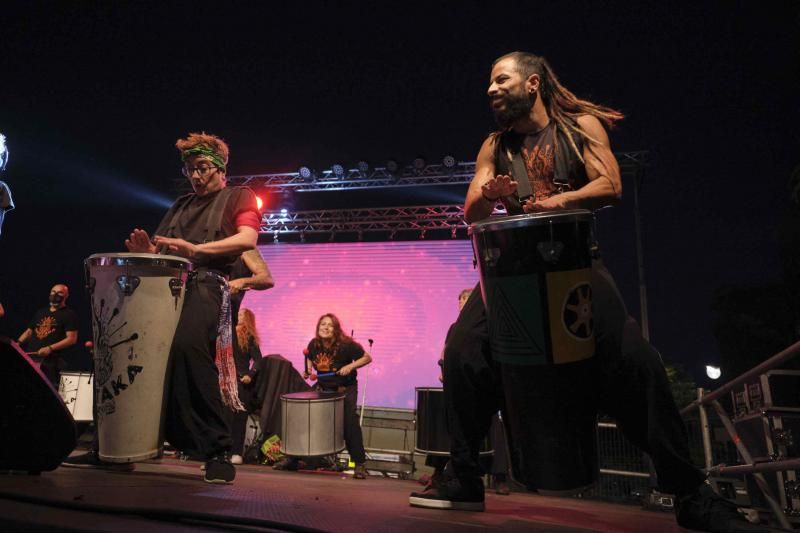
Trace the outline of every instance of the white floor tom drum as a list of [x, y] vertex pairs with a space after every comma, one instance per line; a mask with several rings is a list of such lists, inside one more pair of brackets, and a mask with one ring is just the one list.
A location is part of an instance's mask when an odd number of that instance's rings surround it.
[[60, 378], [59, 388], [58, 392], [76, 422], [91, 422], [93, 419], [93, 408], [92, 373], [62, 372]]

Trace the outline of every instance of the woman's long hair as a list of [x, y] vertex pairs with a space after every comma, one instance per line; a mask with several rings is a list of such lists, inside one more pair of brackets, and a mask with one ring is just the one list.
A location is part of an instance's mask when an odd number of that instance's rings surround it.
[[344, 333], [340, 321], [337, 316], [331, 313], [326, 313], [319, 318], [316, 325], [313, 343], [319, 349], [323, 349], [325, 345], [322, 338], [319, 335], [319, 327], [323, 319], [330, 318], [333, 326], [333, 334], [332, 345], [338, 345], [353, 341], [353, 339]]
[[239, 345], [242, 350], [246, 350], [250, 339], [253, 339], [256, 345], [260, 344], [259, 336], [256, 327], [254, 313], [249, 309], [243, 307], [243, 320], [239, 321], [236, 327], [237, 339]]
[[543, 103], [548, 114], [568, 140], [571, 148], [583, 163], [583, 155], [576, 144], [574, 136], [576, 134], [588, 140], [590, 146], [599, 142], [590, 136], [577, 125], [577, 118], [582, 115], [591, 115], [595, 117], [607, 128], [612, 128], [616, 122], [624, 118], [623, 112], [585, 100], [579, 98], [561, 84], [545, 58], [526, 52], [515, 51], [502, 56], [494, 61], [493, 67], [502, 60], [509, 58], [513, 58], [516, 64], [516, 70], [526, 79], [534, 73], [539, 75], [541, 84], [540, 92]]

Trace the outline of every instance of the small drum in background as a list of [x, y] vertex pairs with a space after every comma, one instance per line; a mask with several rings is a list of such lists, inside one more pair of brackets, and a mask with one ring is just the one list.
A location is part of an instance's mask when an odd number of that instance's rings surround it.
[[192, 263], [183, 258], [165, 255], [122, 253], [92, 255], [85, 262], [88, 287], [91, 299], [94, 343], [95, 383], [97, 403], [97, 428], [99, 439], [99, 456], [104, 461], [122, 463], [143, 460], [159, 456], [162, 450], [161, 423], [163, 415], [165, 379], [171, 345], [182, 309], [187, 278]]
[[344, 395], [334, 392], [311, 391], [286, 394], [281, 395], [282, 420], [281, 443], [281, 450], [285, 455], [314, 457], [335, 454], [345, 449], [344, 434]]
[[591, 212], [582, 210], [566, 211], [493, 218], [472, 225], [470, 229], [479, 269], [482, 294], [486, 309], [492, 357], [498, 364], [505, 397], [505, 420], [514, 477], [532, 489], [560, 492], [583, 488], [596, 481], [598, 472], [596, 430], [595, 351], [591, 279]]
[[[450, 456], [450, 436], [447, 430], [444, 395], [442, 387], [434, 388], [416, 387], [416, 429], [415, 452], [438, 456]], [[481, 444], [480, 455], [492, 455], [494, 452], [487, 436]]]
[[58, 392], [76, 422], [89, 422], [93, 421], [93, 406], [92, 373], [62, 372], [60, 378], [59, 388]]

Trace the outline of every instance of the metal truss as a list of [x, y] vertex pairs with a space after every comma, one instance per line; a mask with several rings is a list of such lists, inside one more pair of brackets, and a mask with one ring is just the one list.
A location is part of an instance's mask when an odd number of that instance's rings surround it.
[[[460, 228], [467, 228], [468, 224], [464, 218], [464, 206], [457, 204], [440, 205], [352, 209], [344, 209], [290, 212], [283, 214], [276, 212], [265, 213], [262, 218], [261, 232], [275, 235], [317, 233], [354, 232], [358, 233], [371, 232], [386, 232], [393, 234], [398, 231], [413, 230], [423, 232], [429, 230], [449, 230], [454, 233]], [[505, 210], [495, 210], [495, 214], [504, 214]]]
[[[336, 176], [332, 170], [326, 170], [309, 178], [302, 178], [298, 172], [288, 173], [228, 176], [228, 184], [251, 187], [255, 189], [279, 191], [332, 191], [366, 189], [468, 184], [475, 174], [475, 162], [457, 162], [454, 167], [448, 168], [441, 164], [430, 164], [418, 169], [409, 165], [392, 172], [383, 166], [366, 171], [355, 169], [345, 170], [341, 177]], [[622, 173], [635, 173], [647, 166], [647, 152], [643, 151], [615, 153], [621, 169]], [[186, 180], [181, 180], [180, 187], [187, 187]]]
[[234, 185], [245, 185], [253, 188], [302, 191], [312, 191], [327, 190], [331, 191], [376, 188], [385, 188], [409, 186], [423, 186], [470, 183], [475, 171], [475, 164], [471, 162], [458, 162], [450, 169], [441, 164], [430, 164], [418, 169], [411, 166], [398, 169], [394, 172], [384, 167], [375, 168], [364, 172], [358, 169], [345, 170], [341, 177], [335, 175], [332, 170], [326, 170], [311, 178], [302, 178], [298, 172], [290, 173], [239, 176], [228, 176], [228, 183]]

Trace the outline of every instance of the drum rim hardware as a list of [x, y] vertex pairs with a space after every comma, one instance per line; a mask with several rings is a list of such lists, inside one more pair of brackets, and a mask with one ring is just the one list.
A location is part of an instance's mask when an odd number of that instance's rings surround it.
[[497, 217], [491, 217], [485, 220], [473, 223], [469, 228], [469, 233], [502, 230], [517, 227], [526, 227], [530, 225], [532, 220], [543, 224], [549, 221], [561, 223], [564, 222], [586, 220], [592, 217], [591, 211], [580, 209], [574, 209], [572, 210], [554, 211]]
[[153, 266], [173, 268], [180, 268], [188, 270], [192, 270], [192, 263], [188, 260], [184, 258], [176, 256], [153, 254], [116, 253], [118, 254], [93, 254], [85, 260], [87, 266]]

